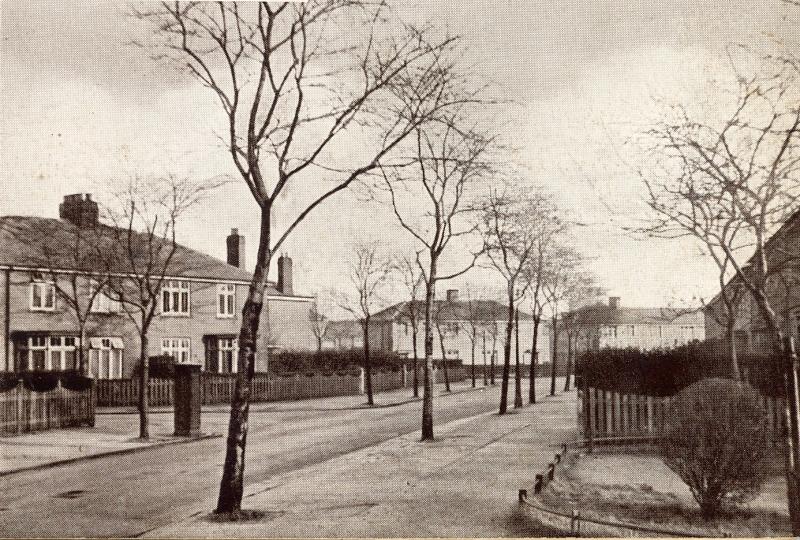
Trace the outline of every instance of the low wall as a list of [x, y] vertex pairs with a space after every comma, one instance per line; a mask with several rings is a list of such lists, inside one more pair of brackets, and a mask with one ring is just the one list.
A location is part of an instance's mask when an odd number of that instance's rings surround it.
[[16, 386], [0, 393], [0, 434], [5, 435], [84, 425], [93, 426], [95, 421], [95, 387], [93, 383], [88, 389], [80, 391], [66, 389], [59, 383], [53, 390], [41, 391], [29, 390], [20, 381]]

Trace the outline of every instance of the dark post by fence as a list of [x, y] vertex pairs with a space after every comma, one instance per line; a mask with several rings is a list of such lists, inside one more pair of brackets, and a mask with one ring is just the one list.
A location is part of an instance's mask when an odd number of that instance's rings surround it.
[[534, 491], [535, 494], [539, 494], [543, 488], [543, 484], [544, 478], [542, 474], [536, 474], [535, 478]]
[[590, 402], [589, 389], [589, 379], [587, 371], [589, 371], [584, 367], [581, 378], [582, 380], [583, 399], [582, 399], [584, 410], [585, 426], [587, 445], [587, 450], [590, 455], [593, 451], [593, 428], [591, 414], [592, 411]]
[[784, 341], [785, 356], [783, 373], [786, 398], [786, 474], [788, 503], [793, 536], [800, 536], [800, 416], [800, 385], [798, 381], [798, 373], [799, 363], [795, 348], [794, 338], [786, 337]]
[[200, 435], [201, 411], [202, 398], [201, 394], [200, 365], [175, 364], [174, 413], [175, 436], [193, 437]]

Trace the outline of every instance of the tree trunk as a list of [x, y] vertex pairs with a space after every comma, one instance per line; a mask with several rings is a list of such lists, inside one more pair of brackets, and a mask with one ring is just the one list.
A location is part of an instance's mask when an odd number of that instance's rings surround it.
[[517, 307], [515, 311], [515, 393], [514, 408], [521, 408], [523, 405], [521, 383], [521, 374], [519, 340], [519, 311]]
[[373, 407], [374, 403], [372, 384], [371, 373], [370, 349], [368, 336], [369, 328], [369, 317], [367, 316], [364, 320], [363, 326], [364, 342], [363, 353], [364, 351], [364, 365], [366, 381], [367, 404]]
[[433, 391], [434, 387], [433, 354], [433, 329], [431, 325], [431, 306], [435, 291], [435, 283], [432, 278], [432, 272], [426, 287], [425, 320], [425, 334], [424, 338], [425, 354], [425, 368], [423, 382], [422, 434], [421, 441], [434, 441], [433, 418]]
[[486, 341], [485, 328], [482, 334], [483, 354], [483, 364], [482, 368], [483, 376], [483, 385], [484, 387], [488, 385], [487, 360]]
[[552, 362], [551, 366], [552, 370], [551, 375], [551, 382], [550, 395], [555, 397], [556, 393], [556, 385], [557, 363], [558, 339], [557, 321], [557, 317], [555, 315], [552, 322], [553, 334], [553, 341]]
[[317, 352], [321, 352], [322, 350], [322, 341], [323, 341], [321, 336], [317, 337]]
[[507, 402], [510, 371], [511, 342], [514, 324], [514, 315], [513, 294], [509, 292], [509, 303], [505, 336], [503, 370], [501, 384], [501, 394], [499, 412], [501, 415], [507, 413]]
[[538, 341], [538, 331], [540, 320], [538, 316], [534, 315], [533, 322], [533, 327], [530, 370], [529, 403], [533, 404], [536, 403], [536, 391], [535, 387], [536, 379], [536, 370], [538, 358], [538, 353], [537, 349]]
[[738, 357], [735, 339], [735, 320], [733, 316], [729, 314], [728, 320], [726, 322], [726, 337], [728, 344], [728, 348], [730, 360], [731, 377], [737, 381], [741, 381], [741, 375], [738, 363]]
[[413, 358], [413, 397], [419, 397], [418, 382], [418, 358], [417, 345], [418, 347], [417, 338], [417, 330], [416, 326], [412, 326], [412, 336]]
[[567, 336], [567, 356], [566, 375], [564, 388], [564, 392], [570, 391], [570, 382], [572, 366], [572, 361], [574, 352], [573, 347], [572, 337], [568, 331]]
[[270, 239], [270, 212], [262, 209], [258, 255], [253, 276], [242, 311], [242, 320], [238, 342], [237, 371], [232, 398], [225, 457], [216, 513], [237, 513], [241, 510], [246, 444], [248, 430], [249, 404], [252, 381], [255, 369], [255, 359], [257, 348], [257, 338], [261, 315], [264, 305], [266, 282], [272, 254], [269, 249]]
[[149, 402], [148, 398], [149, 380], [149, 366], [147, 330], [144, 328], [140, 334], [140, 360], [139, 365], [140, 369], [139, 386], [139, 401], [138, 405], [139, 413], [139, 438], [145, 440], [149, 440]]
[[476, 388], [475, 363], [475, 352], [476, 346], [477, 332], [473, 324], [472, 328], [471, 349], [471, 372], [472, 388]]
[[443, 372], [445, 383], [445, 392], [451, 392], [448, 370], [447, 365], [447, 361], [445, 348], [443, 335], [437, 323], [437, 328], [440, 341], [440, 347], [442, 355], [442, 364]]
[[87, 374], [86, 363], [86, 339], [85, 320], [83, 323], [79, 323], [79, 337], [78, 358], [78, 371], [80, 375], [84, 376]]

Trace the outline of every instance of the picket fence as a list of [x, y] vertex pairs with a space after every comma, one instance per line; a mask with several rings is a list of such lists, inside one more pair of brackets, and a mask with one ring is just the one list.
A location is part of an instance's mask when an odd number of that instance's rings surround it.
[[27, 389], [20, 381], [16, 387], [0, 393], [0, 434], [5, 435], [84, 425], [94, 426], [95, 418], [95, 389], [94, 384], [84, 391], [69, 390], [61, 386], [60, 382], [53, 390], [40, 392]]
[[[251, 388], [251, 402], [281, 401], [350, 395], [356, 395], [365, 393], [363, 371], [352, 373], [299, 373], [287, 375], [258, 373], [254, 375]], [[97, 406], [134, 406], [138, 405], [139, 381], [135, 379], [97, 380]], [[201, 400], [204, 405], [230, 403], [235, 383], [235, 375], [203, 373], [201, 379]], [[401, 370], [396, 371], [375, 371], [372, 375], [372, 386], [374, 392], [404, 388], [411, 378]], [[168, 406], [173, 404], [174, 382], [168, 379], [150, 379], [149, 384], [149, 405], [154, 406]]]
[[[655, 439], [662, 433], [669, 410], [670, 403], [673, 398], [669, 396], [664, 397], [632, 394], [626, 394], [590, 387], [578, 394], [578, 422], [584, 439], [590, 436], [595, 440], [634, 439]], [[761, 396], [762, 405], [767, 414], [765, 429], [773, 441], [777, 441], [783, 436], [784, 416], [784, 398]]]

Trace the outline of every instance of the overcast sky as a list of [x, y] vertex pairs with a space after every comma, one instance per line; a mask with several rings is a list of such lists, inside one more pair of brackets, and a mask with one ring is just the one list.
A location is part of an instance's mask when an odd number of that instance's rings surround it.
[[[513, 1], [481, 2], [470, 0], [408, 4], [401, 11], [431, 18], [467, 37], [483, 75], [499, 83], [507, 95], [520, 103], [519, 122], [510, 136], [521, 148], [521, 158], [534, 181], [549, 187], [574, 218], [586, 224], [577, 231], [577, 240], [600, 284], [627, 305], [661, 305], [714, 293], [715, 266], [698, 255], [697, 247], [684, 241], [642, 241], [623, 235], [622, 227], [643, 216], [642, 186], [628, 166], [639, 157], [624, 142], [655, 113], [654, 99], [713, 101], [709, 81], [729, 77], [726, 48], [739, 42], [762, 50], [799, 32], [798, 14], [779, 0], [743, 0]], [[211, 94], [167, 68], [155, 65], [142, 51], [127, 44], [143, 30], [125, 17], [125, 4], [108, 1], [40, 0], [17, 2], [2, 0], [0, 67], [2, 125], [0, 135], [0, 213], [54, 216], [64, 193], [95, 192], [108, 180], [137, 172], [179, 172], [205, 177], [234, 173], [230, 159], [213, 135], [220, 118]], [[358, 203], [351, 193], [331, 200], [300, 228], [285, 248], [294, 257], [300, 293], [336, 286], [351, 242], [366, 235], [395, 230], [387, 212]], [[256, 208], [242, 182], [222, 188], [180, 226], [183, 243], [224, 259], [225, 235], [235, 226], [247, 236], [249, 262], [253, 262], [258, 220]], [[466, 276], [460, 283], [491, 280], [492, 273], [485, 271]]]

